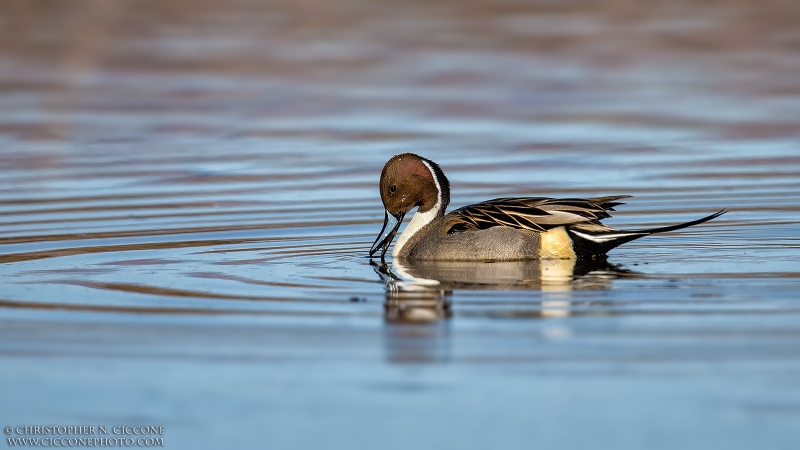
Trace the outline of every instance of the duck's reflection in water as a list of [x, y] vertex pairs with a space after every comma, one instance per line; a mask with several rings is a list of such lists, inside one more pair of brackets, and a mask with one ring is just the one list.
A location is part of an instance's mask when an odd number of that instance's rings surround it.
[[372, 262], [373, 266], [386, 286], [384, 341], [387, 358], [392, 363], [419, 363], [442, 362], [449, 359], [449, 321], [440, 319], [449, 318], [451, 314], [450, 305], [451, 290], [446, 290], [438, 280], [415, 277], [407, 273], [404, 266], [395, 262], [393, 266]]
[[[420, 261], [396, 260], [389, 264], [372, 262], [373, 267], [386, 286], [385, 317], [385, 342], [388, 359], [393, 362], [412, 363], [436, 362], [447, 360], [449, 356], [449, 321], [444, 319], [450, 318], [453, 290], [530, 290], [543, 292], [540, 311], [535, 316], [546, 318], [570, 316], [573, 290], [601, 290], [610, 288], [612, 281], [620, 277], [629, 277], [635, 274], [608, 263], [605, 259], [582, 261], [566, 260], [490, 261]], [[526, 310], [525, 317], [531, 317], [530, 310]]]

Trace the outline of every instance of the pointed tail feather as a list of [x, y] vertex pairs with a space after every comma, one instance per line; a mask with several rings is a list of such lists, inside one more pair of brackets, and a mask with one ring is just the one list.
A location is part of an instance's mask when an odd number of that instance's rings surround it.
[[664, 227], [641, 230], [635, 231], [629, 231], [632, 233], [643, 233], [646, 235], [667, 232], [676, 230], [692, 226], [706, 222], [720, 216], [724, 214], [729, 211], [726, 208], [715, 213], [697, 220], [692, 221], [675, 225], [668, 226]]
[[724, 208], [723, 210], [702, 218], [692, 221], [663, 227], [639, 230], [632, 230], [628, 231], [620, 230], [616, 230], [602, 226], [595, 229], [591, 227], [583, 227], [580, 225], [569, 227], [568, 231], [577, 239], [573, 239], [575, 246], [583, 247], [583, 251], [578, 252], [576, 248], [576, 253], [584, 253], [596, 255], [603, 254], [620, 245], [639, 238], [653, 234], [678, 230], [703, 223], [713, 219], [727, 212]]

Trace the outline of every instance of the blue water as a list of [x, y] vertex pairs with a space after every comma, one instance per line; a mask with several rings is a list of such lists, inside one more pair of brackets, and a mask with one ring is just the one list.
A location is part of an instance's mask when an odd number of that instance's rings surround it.
[[[0, 5], [0, 392], [0, 425], [164, 425], [167, 448], [794, 448], [800, 435], [800, 91], [797, 19], [800, 9], [790, 4], [555, 5], [452, 3], [390, 5], [379, 3], [186, 4], [176, 1], [133, 4], [119, 2]], [[630, 243], [610, 253], [607, 267], [540, 266], [539, 262], [471, 267], [375, 267], [366, 255], [384, 220], [377, 185], [381, 167], [394, 154], [412, 151], [438, 162], [452, 182], [452, 207], [503, 196], [569, 196], [634, 195], [607, 223], [620, 228], [639, 228], [691, 220], [727, 207], [731, 212], [702, 226]]]

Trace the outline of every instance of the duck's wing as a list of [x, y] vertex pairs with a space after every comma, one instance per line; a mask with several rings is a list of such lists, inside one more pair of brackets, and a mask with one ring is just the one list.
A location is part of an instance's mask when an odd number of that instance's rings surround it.
[[569, 198], [565, 199], [541, 198], [499, 198], [460, 208], [450, 213], [445, 217], [449, 233], [463, 232], [470, 230], [480, 230], [500, 226], [537, 231], [545, 231], [554, 227], [572, 225], [582, 223], [594, 223], [599, 224], [599, 220], [610, 217], [608, 211], [621, 204], [618, 200], [630, 196], [612, 196], [586, 199]]

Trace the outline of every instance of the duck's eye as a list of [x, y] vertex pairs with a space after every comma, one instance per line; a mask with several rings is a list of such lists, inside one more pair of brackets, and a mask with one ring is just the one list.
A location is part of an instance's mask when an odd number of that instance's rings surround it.
[[393, 193], [395, 192], [397, 188], [396, 185], [392, 185], [390, 188], [390, 192]]

